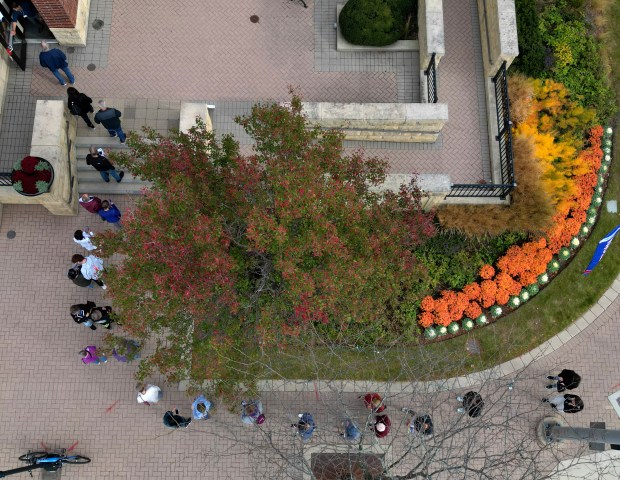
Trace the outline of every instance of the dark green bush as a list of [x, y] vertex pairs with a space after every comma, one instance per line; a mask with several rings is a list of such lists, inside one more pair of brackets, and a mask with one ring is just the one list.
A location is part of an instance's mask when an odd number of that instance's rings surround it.
[[519, 55], [511, 65], [524, 74], [531, 77], [538, 78], [542, 77], [544, 72], [545, 48], [542, 37], [539, 30], [539, 18], [536, 7], [536, 0], [515, 0]]
[[341, 11], [339, 18], [339, 24], [343, 37], [351, 44], [371, 46], [386, 46], [398, 41], [404, 34], [406, 19], [402, 9], [403, 0], [349, 0]]

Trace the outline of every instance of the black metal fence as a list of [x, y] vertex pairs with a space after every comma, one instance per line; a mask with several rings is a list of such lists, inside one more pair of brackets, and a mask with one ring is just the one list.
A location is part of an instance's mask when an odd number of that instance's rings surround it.
[[437, 80], [436, 55], [437, 54], [433, 53], [430, 60], [427, 69], [423, 72], [427, 78], [427, 93], [428, 103], [438, 103]]
[[10, 186], [12, 185], [11, 178], [11, 174], [10, 172], [8, 173], [0, 173], [0, 186]]
[[495, 89], [496, 107], [498, 134], [495, 138], [499, 144], [499, 153], [501, 180], [502, 184], [454, 184], [446, 198], [451, 197], [497, 197], [503, 200], [515, 188], [514, 166], [511, 129], [512, 125], [510, 118], [510, 105], [508, 93], [506, 62], [504, 62], [497, 73], [492, 79]]

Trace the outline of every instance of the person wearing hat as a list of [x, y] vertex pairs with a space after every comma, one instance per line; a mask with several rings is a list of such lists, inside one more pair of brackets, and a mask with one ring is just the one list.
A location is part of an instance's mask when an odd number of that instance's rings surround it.
[[316, 425], [312, 415], [306, 412], [307, 413], [298, 414], [299, 421], [295, 424], [290, 425], [298, 430], [297, 431], [304, 442], [311, 438], [316, 427]]
[[242, 400], [242, 408], [241, 419], [244, 424], [261, 424], [265, 422], [265, 417], [263, 413], [263, 409], [262, 404], [259, 400], [253, 400], [249, 402]]
[[375, 434], [377, 438], [384, 438], [389, 434], [391, 425], [391, 421], [387, 415], [378, 415], [375, 417], [374, 428]]

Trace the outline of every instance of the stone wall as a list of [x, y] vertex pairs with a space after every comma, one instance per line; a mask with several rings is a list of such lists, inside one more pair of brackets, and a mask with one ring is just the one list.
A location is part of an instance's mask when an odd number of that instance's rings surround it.
[[436, 63], [437, 65], [445, 53], [445, 45], [443, 15], [443, 0], [418, 0], [418, 34], [420, 61], [420, 69], [423, 70], [427, 67], [432, 54], [436, 53]]
[[179, 131], [187, 133], [191, 127], [193, 127], [196, 123], [196, 118], [199, 117], [204, 121], [207, 131], [211, 131], [213, 130], [211, 118], [208, 110], [211, 106], [203, 102], [181, 102]]
[[498, 70], [505, 60], [508, 67], [519, 53], [516, 20], [516, 13], [514, 0], [477, 0], [481, 35], [482, 51], [485, 76], [492, 77]]
[[448, 109], [446, 104], [409, 104], [387, 103], [353, 103], [303, 102], [303, 110], [310, 122], [324, 128], [335, 128], [343, 131], [347, 140], [389, 141], [406, 142], [421, 142], [430, 143], [435, 142], [440, 132], [448, 119]]
[[4, 110], [5, 100], [7, 91], [7, 87], [9, 79], [9, 74], [11, 61], [8, 57], [8, 55], [2, 54], [0, 57], [0, 116]]
[[71, 148], [76, 136], [77, 123], [75, 117], [69, 114], [64, 102], [60, 100], [38, 100], [36, 107], [30, 155], [44, 158], [50, 162], [54, 170], [54, 180], [49, 192], [34, 197], [22, 196], [9, 186], [0, 186], [0, 204], [41, 204], [54, 215], [77, 215], [78, 204], [77, 181], [77, 163], [75, 155], [75, 148]]
[[90, 0], [32, 0], [51, 32], [61, 45], [70, 46], [86, 46], [86, 40], [88, 28], [90, 5]]

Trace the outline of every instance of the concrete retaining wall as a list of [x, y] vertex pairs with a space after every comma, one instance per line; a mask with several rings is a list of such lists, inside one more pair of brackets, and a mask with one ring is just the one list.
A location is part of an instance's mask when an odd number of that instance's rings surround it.
[[75, 139], [77, 126], [76, 120], [67, 110], [63, 101], [59, 100], [38, 100], [36, 107], [30, 155], [40, 157], [49, 161], [54, 170], [54, 180], [49, 192], [34, 197], [22, 196], [9, 186], [0, 187], [0, 204], [41, 204], [54, 215], [77, 215], [78, 204], [77, 189], [77, 162], [75, 156], [75, 148], [69, 148]]
[[478, 10], [481, 33], [482, 50], [485, 76], [492, 77], [498, 70], [505, 60], [508, 68], [519, 53], [518, 48], [518, 40], [516, 22], [516, 13], [514, 0], [478, 0]]

